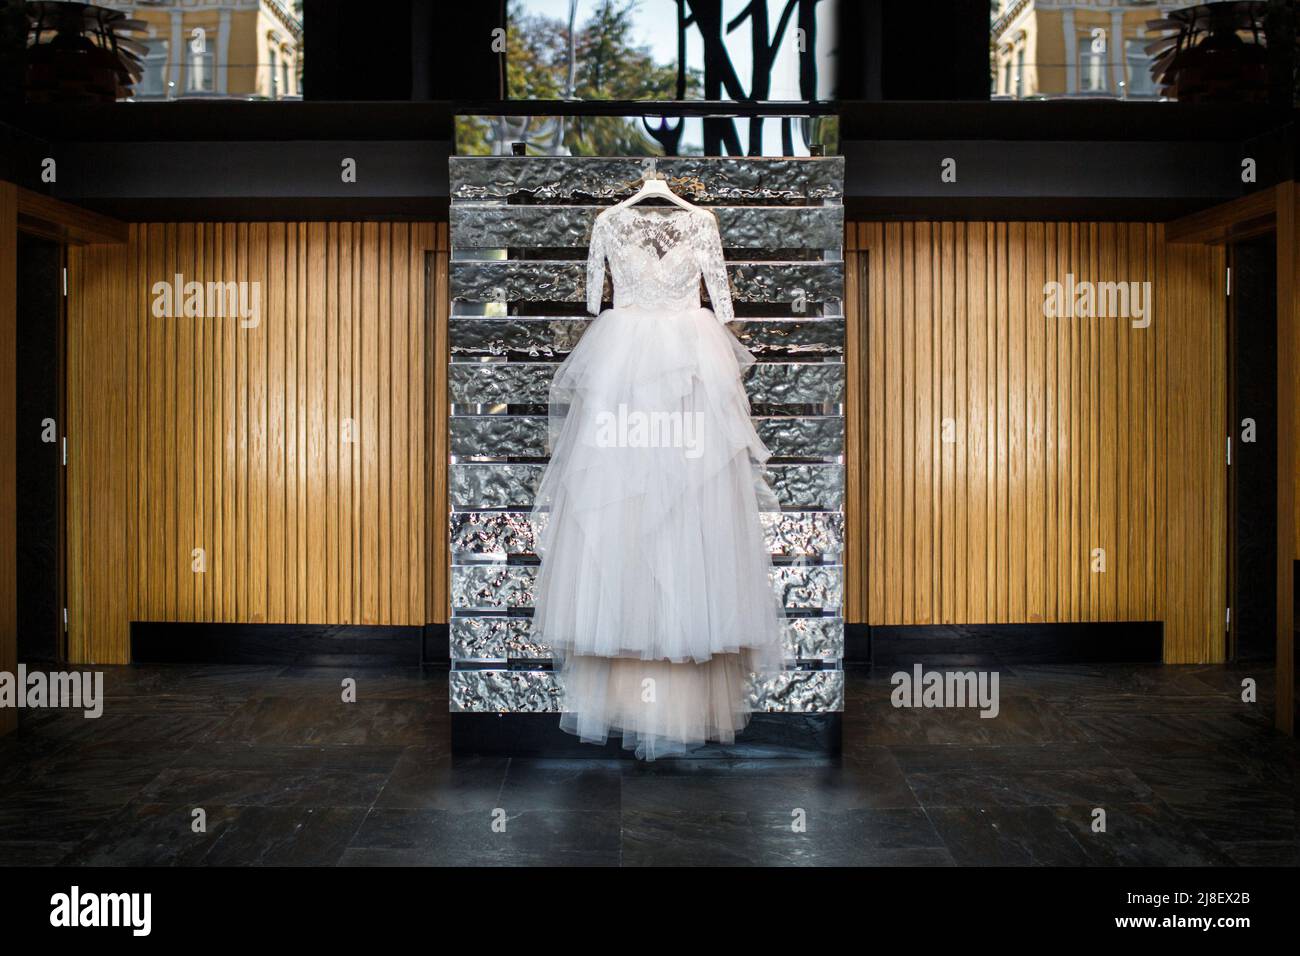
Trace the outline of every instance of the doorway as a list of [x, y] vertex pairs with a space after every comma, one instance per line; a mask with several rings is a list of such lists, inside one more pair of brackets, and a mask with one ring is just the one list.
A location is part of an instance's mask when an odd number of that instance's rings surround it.
[[57, 662], [65, 659], [65, 552], [64, 383], [65, 316], [63, 287], [64, 249], [59, 243], [20, 232], [17, 251], [16, 408], [17, 423], [16, 450], [17, 501], [22, 502], [16, 521], [18, 659], [23, 662]]
[[1277, 374], [1276, 255], [1275, 236], [1272, 232], [1228, 244], [1230, 280], [1228, 303], [1229, 369], [1228, 409], [1229, 543], [1229, 585], [1227, 627], [1227, 659], [1237, 661], [1273, 661], [1276, 656], [1276, 628]]

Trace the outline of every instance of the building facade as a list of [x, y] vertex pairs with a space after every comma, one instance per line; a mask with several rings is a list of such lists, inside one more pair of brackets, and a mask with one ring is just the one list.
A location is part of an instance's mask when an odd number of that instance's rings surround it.
[[145, 75], [135, 86], [134, 100], [174, 99], [188, 97], [229, 97], [267, 99], [299, 98], [301, 91], [301, 63], [303, 35], [299, 4], [267, 0], [101, 0], [103, 5], [124, 11], [147, 25]]
[[992, 94], [996, 97], [1015, 98], [1099, 97], [1129, 99], [1153, 99], [1159, 95], [1149, 70], [1151, 59], [1143, 48], [1159, 36], [1147, 30], [1147, 23], [1188, 4], [1177, 0], [999, 0], [991, 27]]

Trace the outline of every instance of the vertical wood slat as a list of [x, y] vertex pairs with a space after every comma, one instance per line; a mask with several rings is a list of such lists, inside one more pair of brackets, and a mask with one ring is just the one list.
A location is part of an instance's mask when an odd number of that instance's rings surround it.
[[[443, 351], [426, 336], [446, 333], [446, 229], [429, 224], [389, 227], [357, 223], [137, 224], [125, 245], [75, 247], [70, 255], [69, 356], [69, 652], [74, 661], [121, 663], [128, 660], [130, 620], [241, 622], [421, 624], [446, 618], [447, 579], [433, 569], [446, 566], [446, 434], [427, 423], [426, 357]], [[238, 318], [154, 318], [152, 286], [179, 273], [185, 281], [257, 281], [262, 284], [258, 325], [240, 329]], [[435, 255], [434, 329], [425, 328], [425, 253]], [[200, 546], [207, 552], [207, 572], [192, 571], [191, 551]], [[423, 530], [440, 521], [427, 549]]]
[[[865, 448], [864, 411], [870, 400], [865, 387], [864, 364], [868, 338], [862, 331], [870, 313], [866, 308], [846, 309], [845, 330], [845, 380], [853, 383], [862, 399], [857, 406], [857, 414], [845, 416], [845, 545], [844, 549], [845, 587], [844, 612], [848, 620], [863, 621], [867, 616], [866, 571], [868, 565], [864, 540], [867, 525], [863, 511], [869, 492], [864, 466], [869, 459]], [[857, 303], [864, 285], [859, 280], [859, 270], [865, 268], [868, 258], [862, 233], [867, 226], [849, 224], [846, 231], [845, 252], [845, 303]]]
[[427, 548], [430, 580], [427, 599], [430, 603], [428, 620], [438, 623], [448, 623], [450, 615], [450, 561], [443, 549], [449, 539], [449, 496], [447, 463], [450, 449], [448, 427], [449, 416], [448, 381], [450, 304], [449, 266], [450, 240], [447, 223], [438, 223], [435, 228], [433, 280], [429, 285], [429, 294], [434, 296], [432, 345], [425, 349], [426, 360], [434, 366], [426, 378], [433, 390], [433, 400], [425, 405], [430, 411], [429, 422], [431, 457], [427, 459], [434, 491], [427, 509], [432, 518]]
[[[867, 567], [849, 571], [849, 619], [878, 624], [985, 623], [1016, 621], [1165, 620], [1167, 661], [1221, 661], [1225, 490], [1219, 444], [1224, 394], [1221, 252], [1165, 246], [1161, 228], [1149, 223], [850, 223], [850, 283], [856, 282], [853, 258], [867, 256], [866, 289], [849, 289], [848, 553]], [[1068, 272], [1079, 282], [1151, 282], [1154, 316], [1149, 329], [1133, 329], [1130, 318], [1046, 319], [1043, 310], [1043, 283], [1065, 280]], [[1106, 549], [1105, 573], [1090, 569], [1094, 548]], [[944, 443], [944, 419], [954, 418], [956, 442]]]
[[[68, 443], [68, 524], [69, 656], [88, 663], [112, 663], [127, 652], [128, 637], [125, 625], [135, 609], [135, 588], [131, 514], [138, 503], [134, 490], [136, 478], [132, 384], [134, 380], [129, 312], [120, 306], [128, 300], [130, 257], [126, 245], [94, 245], [69, 248], [69, 287], [79, 294], [68, 303], [68, 420], [64, 428]], [[90, 395], [91, 401], [72, 402], [76, 395]], [[86, 636], [97, 635], [100, 639], [92, 643]]]

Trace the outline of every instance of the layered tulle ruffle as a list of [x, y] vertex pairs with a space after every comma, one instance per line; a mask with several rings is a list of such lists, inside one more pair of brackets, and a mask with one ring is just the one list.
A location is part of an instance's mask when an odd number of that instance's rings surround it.
[[754, 358], [706, 308], [670, 312], [618, 307], [598, 316], [554, 378], [551, 395], [551, 460], [540, 486], [534, 512], [542, 529], [533, 632], [554, 649], [567, 704], [562, 726], [586, 740], [602, 741], [613, 732], [644, 756], [673, 752], [710, 740], [731, 740], [748, 719], [743, 689], [750, 674], [780, 667], [781, 614], [769, 581], [770, 564], [758, 513], [776, 506], [760, 471], [769, 453], [754, 430], [740, 376]]

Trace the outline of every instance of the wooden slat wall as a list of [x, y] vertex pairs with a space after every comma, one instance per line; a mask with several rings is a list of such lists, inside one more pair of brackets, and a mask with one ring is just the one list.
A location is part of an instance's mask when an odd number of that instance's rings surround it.
[[137, 367], [135, 357], [144, 329], [130, 308], [132, 265], [128, 245], [69, 246], [69, 297], [66, 383], [68, 404], [67, 567], [69, 658], [76, 663], [121, 663], [128, 659], [127, 625], [134, 611], [138, 572], [134, 516], [137, 506], [148, 499], [138, 480], [134, 461]]
[[[130, 619], [414, 624], [447, 619], [445, 368], [425, 376], [424, 361], [446, 355], [446, 234], [433, 224], [224, 224], [135, 225], [128, 246], [72, 249], [69, 329], [71, 653], [76, 661], [125, 661]], [[849, 383], [849, 619], [881, 624], [1163, 619], [1169, 661], [1216, 660], [1222, 654], [1223, 499], [1222, 253], [1210, 247], [1166, 246], [1158, 226], [1142, 224], [1000, 223], [864, 223], [848, 227]], [[1153, 281], [1156, 321], [1144, 333], [1116, 320], [1041, 321], [1042, 283], [1069, 271], [1081, 278]], [[187, 278], [256, 278], [263, 282], [263, 323], [250, 331], [224, 320], [151, 320], [151, 284], [181, 271]], [[424, 249], [438, 249], [429, 290], [437, 305], [433, 330], [424, 331]], [[359, 439], [350, 457], [340, 436], [342, 419], [356, 420]], [[190, 550], [208, 543], [208, 571], [190, 572]], [[1107, 574], [1089, 572], [1090, 548], [1107, 547]], [[955, 442], [943, 442], [944, 418], [951, 418]]]
[[[849, 553], [860, 558], [848, 570], [847, 609], [851, 620], [880, 624], [914, 624], [1166, 620], [1165, 655], [1170, 662], [1222, 660], [1225, 544], [1223, 250], [1165, 245], [1160, 226], [1140, 223], [850, 223], [848, 276], [866, 275], [865, 289], [848, 291], [849, 340], [861, 343], [848, 368], [850, 436], [859, 423], [847, 473]], [[1151, 327], [1140, 331], [1121, 319], [1045, 319], [1042, 311], [1044, 282], [1064, 281], [1069, 272], [1079, 281], [1151, 281], [1156, 311]], [[1106, 573], [1090, 570], [1092, 548], [1105, 548]]]
[[[443, 429], [431, 427], [428, 401], [446, 391], [444, 349], [430, 349], [446, 329], [446, 226], [429, 223], [173, 223], [132, 225], [128, 245], [70, 251], [69, 359], [71, 657], [76, 661], [123, 662], [129, 658], [129, 620], [313, 623], [418, 624], [446, 619], [445, 559], [445, 550], [426, 551], [430, 526], [443, 529], [432, 541], [446, 542], [446, 449]], [[186, 281], [240, 280], [261, 282], [261, 323], [245, 330], [234, 319], [152, 318], [152, 285], [180, 273]], [[426, 250], [437, 250], [432, 325], [426, 329]], [[206, 550], [206, 572], [191, 570], [195, 547]]]

